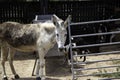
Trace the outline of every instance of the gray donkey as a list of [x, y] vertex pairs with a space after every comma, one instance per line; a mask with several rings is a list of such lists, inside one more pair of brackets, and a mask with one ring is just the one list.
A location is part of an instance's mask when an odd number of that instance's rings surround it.
[[56, 42], [57, 42], [58, 46], [58, 50], [61, 51], [64, 49], [64, 45], [66, 40], [66, 35], [67, 33], [66, 28], [68, 25], [68, 23], [71, 18], [70, 14], [66, 20], [67, 21], [64, 21], [56, 16], [57, 15], [53, 15], [51, 19], [53, 20], [34, 24], [22, 24], [15, 22], [5, 22], [0, 25], [0, 37], [2, 46], [1, 47], [1, 61], [3, 72], [2, 70], [3, 76], [3, 80], [8, 80], [7, 77], [5, 69], [5, 63], [7, 55], [8, 47], [9, 49], [9, 61], [12, 72], [17, 80], [19, 77], [19, 76], [16, 72], [13, 65], [13, 57], [15, 53], [16, 50], [19, 51], [27, 52], [38, 51], [39, 59], [38, 69], [36, 73], [36, 80], [45, 80], [45, 60], [44, 58], [49, 49], [53, 47]]

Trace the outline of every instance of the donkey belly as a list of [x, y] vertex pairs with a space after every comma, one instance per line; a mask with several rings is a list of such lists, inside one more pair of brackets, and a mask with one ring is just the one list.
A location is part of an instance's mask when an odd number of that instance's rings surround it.
[[6, 40], [9, 45], [20, 51], [28, 52], [31, 51], [35, 51], [36, 49], [36, 40], [37, 42], [36, 38], [35, 38], [31, 36], [25, 36], [21, 37], [16, 38], [18, 37], [15, 38], [11, 37], [9, 38], [8, 36]]
[[34, 41], [31, 41], [31, 44], [30, 41], [26, 40], [28, 41], [23, 41], [25, 40], [19, 42], [17, 41], [12, 41], [7, 43], [14, 48], [19, 51], [25, 52], [29, 52], [34, 51], [37, 49]]
[[36, 51], [37, 47], [36, 49], [36, 46], [20, 46], [18, 47], [14, 47], [16, 50], [24, 52], [31, 52]]

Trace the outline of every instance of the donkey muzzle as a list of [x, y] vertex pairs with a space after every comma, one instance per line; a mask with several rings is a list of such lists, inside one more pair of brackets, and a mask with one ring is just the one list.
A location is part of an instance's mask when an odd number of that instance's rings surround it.
[[65, 51], [65, 47], [61, 47], [57, 49], [61, 52], [64, 52]]

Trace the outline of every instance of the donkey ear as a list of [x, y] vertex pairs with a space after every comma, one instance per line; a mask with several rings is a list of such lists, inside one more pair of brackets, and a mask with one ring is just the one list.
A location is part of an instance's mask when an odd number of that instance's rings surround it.
[[54, 25], [56, 25], [58, 20], [60, 19], [54, 14], [52, 17], [52, 21]]
[[69, 21], [71, 21], [72, 17], [71, 19], [71, 15], [69, 15], [65, 21], [64, 24], [65, 27], [67, 28]]

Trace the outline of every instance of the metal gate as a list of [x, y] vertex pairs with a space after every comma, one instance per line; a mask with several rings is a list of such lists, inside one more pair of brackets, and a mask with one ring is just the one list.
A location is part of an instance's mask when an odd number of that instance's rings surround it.
[[[85, 22], [81, 22], [71, 23], [71, 21], [69, 21], [69, 25], [68, 29], [69, 33], [70, 51], [71, 57], [71, 64], [72, 76], [72, 80], [77, 80], [75, 79], [81, 80], [77, 78], [80, 78], [78, 77], [83, 78], [81, 77], [95, 76], [100, 77], [96, 80], [101, 79], [101, 75], [103, 80], [105, 79], [106, 80], [111, 80], [117, 78], [111, 75], [115, 75], [119, 74], [118, 76], [120, 76], [120, 56], [119, 57], [120, 53], [120, 50], [116, 50], [116, 47], [114, 50], [114, 48], [107, 51], [107, 47], [116, 45], [120, 44], [120, 41], [112, 41], [113, 37], [111, 37], [111, 41], [109, 42], [102, 42], [89, 44], [85, 45], [87, 44], [72, 46], [73, 42], [72, 41], [76, 38], [95, 37], [93, 36], [105, 36], [109, 35], [111, 36], [115, 35], [120, 34], [120, 31], [118, 30], [106, 32], [101, 32], [89, 34], [73, 35], [72, 34], [72, 29], [70, 28], [75, 27], [80, 27], [82, 25], [86, 25], [97, 24], [101, 25], [105, 23], [106, 24], [115, 23], [115, 24], [120, 21], [120, 19], [110, 19], [106, 20], [93, 21]], [[78, 54], [80, 53], [75, 54], [73, 50], [73, 49], [88, 48], [90, 47], [99, 47], [105, 49], [106, 51], [103, 50], [103, 51], [87, 54]], [[82, 56], [86, 56], [88, 59], [84, 62], [80, 61], [79, 58], [80, 57]], [[96, 64], [99, 66], [91, 66], [89, 65], [94, 65], [92, 64]], [[118, 57], [114, 57], [115, 54]], [[110, 56], [110, 58], [108, 57], [104, 57], [106, 56]], [[88, 57], [92, 58], [89, 61], [89, 58]], [[85, 64], [85, 66], [80, 66], [84, 64]], [[92, 79], [88, 79], [86, 80], [90, 80]], [[96, 60], [97, 58], [99, 60]], [[88, 66], [90, 67], [85, 67]], [[88, 73], [91, 72], [93, 73]], [[80, 79], [83, 80], [85, 79]], [[98, 27], [97, 25], [96, 27]], [[94, 59], [95, 57], [96, 59]], [[107, 63], [107, 67], [106, 65]]]

